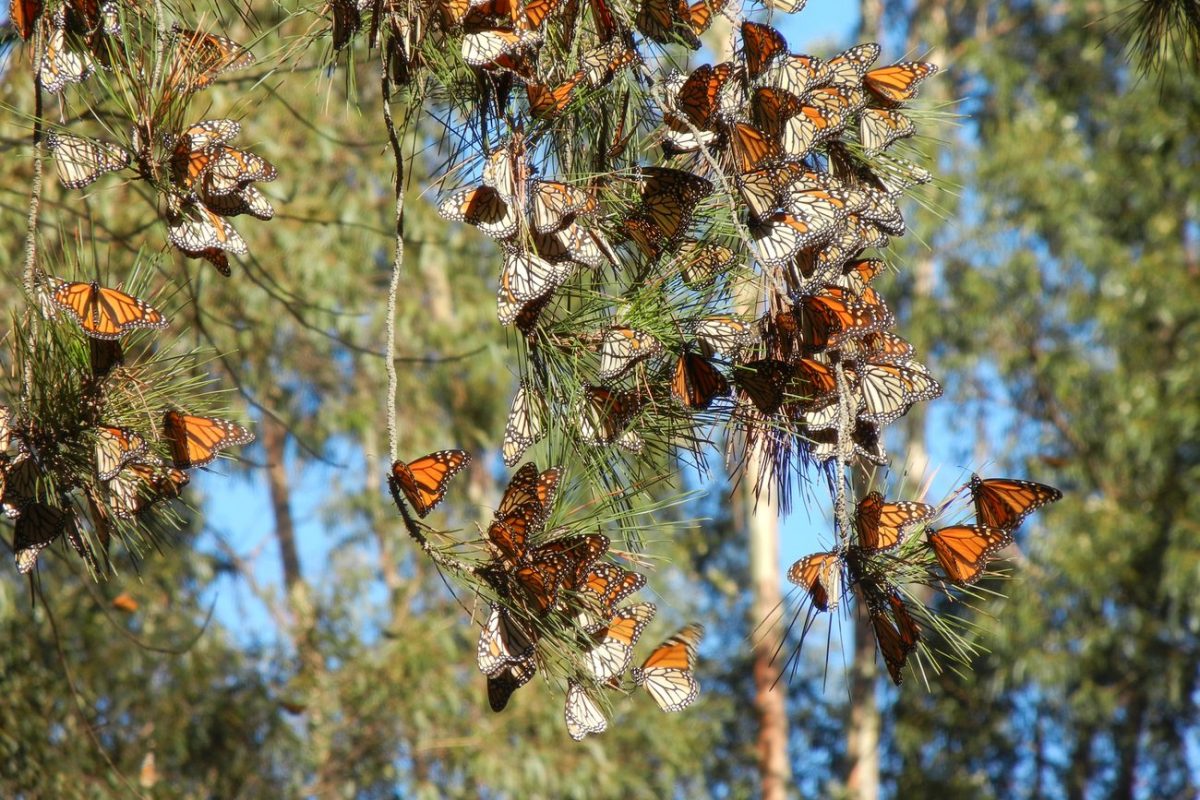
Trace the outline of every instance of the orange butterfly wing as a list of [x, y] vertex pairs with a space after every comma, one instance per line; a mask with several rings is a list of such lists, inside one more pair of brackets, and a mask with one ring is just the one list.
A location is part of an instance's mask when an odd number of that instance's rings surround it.
[[407, 464], [398, 460], [392, 465], [392, 478], [401, 489], [420, 517], [424, 517], [443, 500], [448, 483], [460, 470], [471, 463], [471, 455], [463, 450], [454, 449], [434, 452]]
[[247, 429], [228, 420], [210, 417], [186, 415], [175, 411], [167, 411], [164, 417], [163, 430], [171, 448], [174, 465], [178, 470], [204, 466], [212, 462], [220, 450], [228, 447], [247, 444], [254, 440], [254, 434]]
[[965, 585], [975, 582], [983, 573], [991, 556], [1012, 541], [1011, 535], [1002, 529], [979, 525], [964, 525], [942, 528], [928, 533], [928, 541], [947, 576], [952, 582]]
[[984, 525], [1010, 530], [1015, 529], [1032, 512], [1043, 506], [1061, 499], [1061, 491], [1047, 485], [1029, 481], [1013, 479], [982, 479], [975, 474], [969, 485], [976, 507], [978, 522]]

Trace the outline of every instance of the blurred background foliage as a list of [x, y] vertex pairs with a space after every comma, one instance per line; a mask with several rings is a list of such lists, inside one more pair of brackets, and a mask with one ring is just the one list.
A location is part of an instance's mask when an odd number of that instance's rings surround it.
[[[281, 178], [265, 189], [279, 211], [272, 222], [239, 225], [252, 253], [229, 280], [165, 250], [165, 234], [135, 185], [105, 180], [82, 198], [48, 179], [43, 200], [43, 259], [60, 263], [77, 241], [121, 275], [142, 246], [164, 245], [159, 267], [176, 291], [160, 303], [189, 342], [220, 353], [207, 366], [251, 408], [260, 441], [192, 494], [196, 510], [177, 539], [100, 585], [53, 549], [41, 558], [38, 599], [14, 573], [0, 583], [0, 795], [8, 797], [749, 797], [759, 790], [749, 646], [755, 627], [741, 510], [719, 478], [679, 516], [709, 520], [655, 545], [663, 560], [651, 584], [672, 589], [651, 635], [693, 617], [708, 625], [700, 701], [684, 715], [663, 715], [643, 702], [618, 714], [606, 735], [575, 745], [563, 736], [559, 696], [526, 690], [502, 716], [487, 711], [466, 610], [412, 547], [380, 495], [387, 451], [381, 417], [383, 310], [392, 252], [392, 162], [380, 121], [377, 70], [363, 45], [328, 69], [328, 39], [307, 40], [317, 16], [258, 2], [244, 18], [227, 13], [213, 26], [254, 48], [260, 65], [217, 82], [204, 117], [239, 116], [243, 140], [278, 166]], [[1200, 769], [1196, 685], [1200, 672], [1200, 367], [1200, 78], [1193, 62], [1166, 51], [1157, 74], [1130, 66], [1120, 3], [863, 2], [861, 37], [944, 66], [927, 91], [958, 124], [926, 124], [943, 178], [956, 188], [927, 210], [905, 209], [917, 234], [901, 240], [888, 292], [912, 337], [953, 391], [905, 425], [906, 472], [992, 464], [1063, 487], [1068, 496], [1024, 529], [1009, 580], [984, 585], [1003, 595], [961, 609], [990, 653], [960, 672], [854, 693], [838, 650], [849, 626], [835, 626], [827, 666], [823, 630], [811, 635], [787, 690], [792, 796], [1194, 798]], [[494, 453], [514, 386], [504, 332], [493, 319], [495, 251], [471, 230], [440, 221], [429, 201], [429, 179], [444, 157], [438, 125], [413, 129], [414, 162], [406, 205], [406, 272], [398, 310], [401, 448], [411, 454], [451, 445]], [[0, 305], [19, 312], [18, 271], [30, 177], [28, 52], [13, 48], [1, 84], [0, 236], [11, 263]], [[468, 500], [450, 511], [451, 523], [471, 530], [498, 496], [498, 457], [469, 472]], [[853, 744], [871, 722], [880, 728], [878, 784], [862, 780]], [[194, 13], [211, 21], [219, 4], [198, 3]], [[131, 612], [112, 600], [123, 592], [137, 604]]]

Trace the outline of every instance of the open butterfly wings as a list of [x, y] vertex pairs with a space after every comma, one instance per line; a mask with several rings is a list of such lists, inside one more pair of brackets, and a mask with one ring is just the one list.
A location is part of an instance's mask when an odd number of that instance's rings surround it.
[[471, 463], [471, 455], [465, 451], [455, 449], [434, 452], [409, 463], [398, 460], [393, 463], [391, 478], [420, 517], [424, 517], [443, 500], [449, 481], [463, 468]]
[[1020, 525], [1027, 516], [1043, 506], [1061, 499], [1063, 493], [1054, 487], [1031, 481], [1005, 478], [983, 479], [973, 474], [969, 487], [975, 505], [977, 520], [982, 524], [1011, 531]]
[[635, 683], [644, 687], [664, 712], [676, 712], [682, 710], [694, 702], [699, 693], [699, 685], [692, 672], [698, 645], [704, 633], [703, 626], [693, 623], [681, 629], [653, 650], [641, 667], [635, 667], [631, 673]]
[[926, 521], [936, 514], [936, 508], [927, 504], [909, 501], [887, 503], [879, 492], [872, 491], [859, 502], [854, 523], [860, 549], [869, 552], [882, 552], [894, 549], [901, 544], [905, 530]]
[[656, 613], [656, 606], [650, 603], [640, 603], [616, 610], [606, 626], [595, 635], [596, 645], [584, 654], [585, 666], [598, 683], [603, 683], [624, 673], [631, 663], [635, 644]]
[[175, 467], [179, 469], [202, 467], [212, 462], [220, 450], [253, 442], [255, 437], [251, 431], [233, 422], [219, 418], [189, 415], [174, 411], [169, 411], [164, 415], [163, 432], [170, 446]]
[[67, 313], [84, 331], [87, 335], [95, 338], [113, 340], [130, 331], [141, 328], [159, 329], [167, 327], [168, 323], [164, 315], [142, 300], [120, 291], [100, 286], [96, 283], [69, 282], [47, 275], [51, 302], [57, 308]]
[[928, 542], [947, 577], [953, 582], [962, 585], [974, 583], [982, 576], [992, 556], [1012, 542], [1011, 534], [1005, 530], [984, 525], [958, 525], [927, 531]]

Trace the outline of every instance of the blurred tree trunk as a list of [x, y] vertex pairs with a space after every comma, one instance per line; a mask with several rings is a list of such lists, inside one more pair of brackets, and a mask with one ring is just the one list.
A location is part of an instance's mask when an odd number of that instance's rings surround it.
[[755, 595], [751, 624], [762, 624], [753, 651], [753, 674], [755, 689], [755, 707], [758, 718], [757, 754], [762, 798], [766, 800], [784, 800], [791, 775], [788, 757], [788, 726], [785, 690], [778, 683], [781, 665], [774, 657], [780, 641], [779, 609], [782, 601], [780, 585], [778, 509], [769, 490], [756, 501], [754, 495], [754, 479], [759, 473], [761, 459], [755, 457], [750, 460], [743, 488], [746, 493], [746, 526], [750, 549], [750, 566]]

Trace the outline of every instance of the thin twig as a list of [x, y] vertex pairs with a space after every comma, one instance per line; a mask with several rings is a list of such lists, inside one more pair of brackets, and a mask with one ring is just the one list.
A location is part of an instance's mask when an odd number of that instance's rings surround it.
[[[35, 34], [34, 61], [34, 111], [32, 141], [33, 149], [33, 171], [27, 223], [23, 283], [27, 299], [32, 301], [34, 297], [37, 262], [37, 234], [43, 179], [43, 164], [41, 153], [43, 118], [42, 84], [40, 67], [45, 42], [39, 25]], [[26, 411], [32, 394], [33, 377], [33, 349], [38, 337], [38, 317], [35, 309], [27, 315], [31, 333], [27, 339], [29, 350], [24, 364], [22, 387], [22, 404]]]

